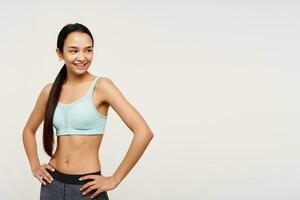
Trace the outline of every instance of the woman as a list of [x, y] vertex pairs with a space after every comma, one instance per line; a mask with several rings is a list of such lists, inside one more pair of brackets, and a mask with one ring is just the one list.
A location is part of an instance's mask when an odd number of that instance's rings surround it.
[[[64, 60], [64, 64], [53, 83], [46, 84], [41, 91], [34, 108], [28, 119], [23, 131], [23, 140], [24, 146], [30, 165], [33, 176], [41, 182], [40, 200], [57, 200], [70, 199], [74, 200], [83, 199], [108, 199], [107, 191], [115, 189], [121, 182], [138, 161], [153, 137], [153, 134], [149, 127], [137, 110], [129, 103], [110, 78], [106, 77], [100, 77], [93, 75], [87, 71], [92, 62], [94, 42], [92, 35], [86, 26], [78, 23], [65, 25], [58, 35], [56, 51], [60, 60]], [[101, 167], [98, 150], [99, 150], [105, 128], [108, 110], [111, 105], [130, 130], [134, 133], [134, 137], [126, 155], [117, 169], [111, 176], [105, 176], [101, 175]], [[42, 121], [44, 121], [43, 130], [43, 146], [45, 151], [51, 158], [48, 163], [41, 164], [38, 157], [35, 134]], [[56, 130], [57, 144], [55, 152], [53, 153], [54, 136], [53, 135], [53, 126]]]

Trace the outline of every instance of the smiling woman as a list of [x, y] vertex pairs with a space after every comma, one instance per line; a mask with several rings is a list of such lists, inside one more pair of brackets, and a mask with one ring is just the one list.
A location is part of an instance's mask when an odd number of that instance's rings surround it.
[[[64, 64], [53, 83], [46, 84], [40, 93], [34, 108], [29, 117], [23, 131], [23, 141], [25, 150], [29, 160], [32, 173], [34, 177], [41, 182], [40, 199], [45, 200], [55, 199], [57, 200], [70, 199], [74, 200], [95, 198], [96, 199], [108, 199], [107, 191], [115, 189], [121, 182], [138, 161], [152, 139], [153, 134], [150, 128], [138, 111], [131, 105], [110, 78], [90, 74], [87, 69], [92, 65], [94, 41], [89, 29], [80, 23], [64, 25], [58, 36], [56, 52], [60, 60], [64, 60]], [[104, 177], [101, 172], [101, 165], [99, 155], [99, 151], [108, 117], [108, 111], [111, 106], [134, 134], [132, 142], [125, 157], [113, 175]], [[50, 161], [41, 165], [38, 157], [35, 134], [38, 128], [43, 121], [43, 146], [45, 151], [50, 157]], [[54, 134], [54, 128], [57, 139], [57, 146], [53, 154]]]

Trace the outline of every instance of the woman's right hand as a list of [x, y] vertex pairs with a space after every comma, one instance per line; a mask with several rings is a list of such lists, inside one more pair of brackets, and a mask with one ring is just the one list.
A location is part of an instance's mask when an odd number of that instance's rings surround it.
[[53, 167], [46, 163], [43, 164], [38, 166], [32, 169], [33, 176], [37, 178], [42, 184], [46, 185], [46, 182], [42, 180], [45, 179], [47, 182], [52, 183], [53, 179], [53, 178], [48, 172], [46, 169], [48, 169], [52, 171], [56, 170]]

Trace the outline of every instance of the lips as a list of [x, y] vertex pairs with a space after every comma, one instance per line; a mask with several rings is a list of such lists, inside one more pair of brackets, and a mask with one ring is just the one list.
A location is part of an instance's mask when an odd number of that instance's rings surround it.
[[76, 67], [83, 68], [87, 65], [85, 64], [79, 64], [81, 65], [77, 64], [74, 64]]

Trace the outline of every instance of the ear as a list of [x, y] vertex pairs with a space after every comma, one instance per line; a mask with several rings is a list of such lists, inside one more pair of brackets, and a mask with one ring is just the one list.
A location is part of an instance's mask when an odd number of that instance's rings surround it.
[[56, 52], [59, 58], [59, 61], [63, 60], [63, 56], [61, 51], [57, 48], [56, 47]]

